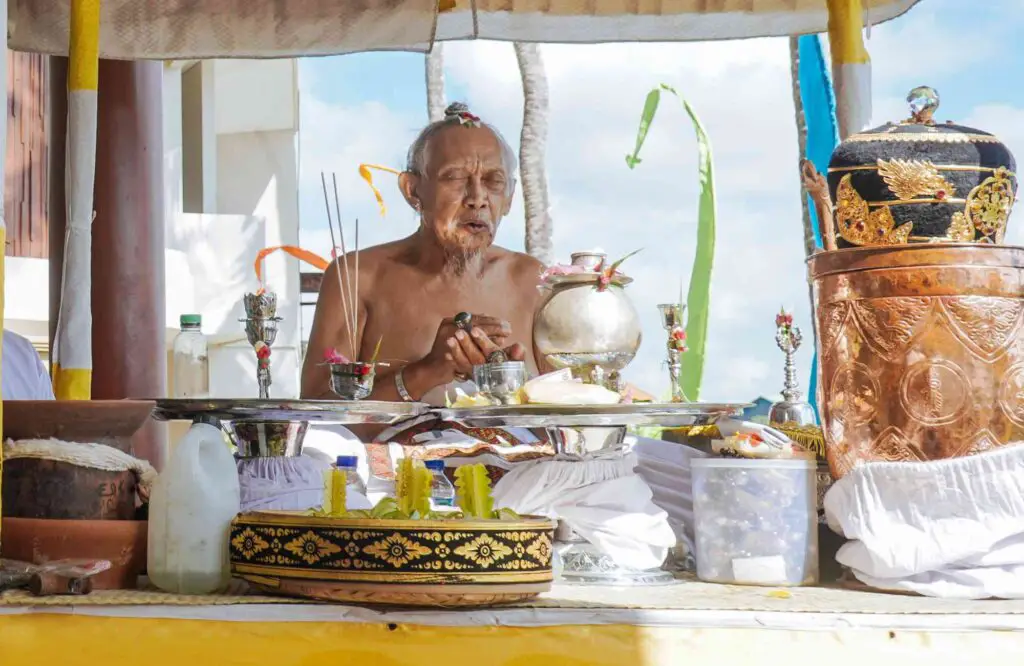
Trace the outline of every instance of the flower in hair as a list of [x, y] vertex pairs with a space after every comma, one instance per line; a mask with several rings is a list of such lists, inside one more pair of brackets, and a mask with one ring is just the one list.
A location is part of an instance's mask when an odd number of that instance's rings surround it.
[[480, 127], [481, 123], [481, 118], [469, 112], [469, 108], [466, 104], [459, 102], [455, 102], [448, 106], [445, 111], [445, 119], [456, 119], [462, 126], [476, 127]]

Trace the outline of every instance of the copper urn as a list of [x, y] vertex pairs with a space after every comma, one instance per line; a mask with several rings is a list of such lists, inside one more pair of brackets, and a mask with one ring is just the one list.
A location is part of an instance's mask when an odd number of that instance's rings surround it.
[[837, 479], [862, 462], [932, 460], [972, 455], [1024, 438], [1024, 247], [939, 243], [857, 248], [818, 253], [809, 260], [818, 330], [819, 379], [818, 398], [830, 470]]

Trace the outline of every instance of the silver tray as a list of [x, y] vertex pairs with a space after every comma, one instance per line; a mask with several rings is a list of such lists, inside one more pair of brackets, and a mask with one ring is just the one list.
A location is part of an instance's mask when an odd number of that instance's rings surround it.
[[634, 403], [614, 405], [522, 405], [452, 408], [444, 408], [432, 410], [443, 420], [458, 422], [470, 427], [501, 427], [505, 426], [534, 428], [549, 427], [651, 426], [677, 427], [715, 423], [719, 418], [737, 415], [750, 405], [745, 403]]
[[423, 403], [368, 401], [288, 400], [228, 399], [193, 400], [188, 399], [160, 399], [152, 416], [160, 420], [193, 420], [197, 418], [210, 418], [222, 421], [294, 421], [341, 424], [345, 425], [366, 424], [393, 424], [426, 413], [430, 406]]

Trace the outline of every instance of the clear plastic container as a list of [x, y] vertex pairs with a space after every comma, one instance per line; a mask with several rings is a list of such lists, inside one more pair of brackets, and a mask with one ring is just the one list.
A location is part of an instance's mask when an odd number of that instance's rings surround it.
[[230, 524], [240, 509], [240, 490], [236, 464], [219, 428], [203, 423], [195, 423], [176, 445], [166, 467], [154, 483], [151, 494], [148, 519], [148, 576], [153, 584], [163, 591], [181, 594], [208, 594], [226, 587], [230, 581], [229, 544]]
[[338, 456], [336, 460], [336, 468], [346, 473], [346, 490], [349, 492], [356, 492], [365, 497], [367, 494], [367, 489], [358, 472], [358, 456]]
[[431, 497], [431, 503], [434, 508], [444, 509], [455, 506], [455, 488], [444, 474], [445, 464], [443, 460], [430, 460], [425, 462], [425, 467], [432, 472]]
[[201, 315], [187, 314], [180, 317], [180, 332], [174, 339], [172, 365], [174, 397], [179, 398], [199, 399], [208, 398], [210, 394], [209, 377], [208, 342], [201, 329]]
[[816, 465], [814, 461], [801, 459], [765, 459], [707, 458], [691, 461], [694, 504], [697, 577], [707, 582], [783, 586], [814, 585], [819, 580], [818, 527], [816, 505]]

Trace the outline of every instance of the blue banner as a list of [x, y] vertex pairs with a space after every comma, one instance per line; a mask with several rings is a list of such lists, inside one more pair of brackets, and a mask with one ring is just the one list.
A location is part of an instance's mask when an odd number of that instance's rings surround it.
[[[825, 174], [833, 151], [839, 142], [835, 97], [830, 74], [823, 52], [820, 36], [816, 35], [800, 36], [798, 42], [799, 64], [799, 84], [807, 131], [806, 156], [820, 173]], [[817, 413], [817, 355], [815, 351], [812, 363], [808, 400]], [[822, 247], [819, 224], [814, 206], [810, 204], [810, 212], [816, 247]]]

